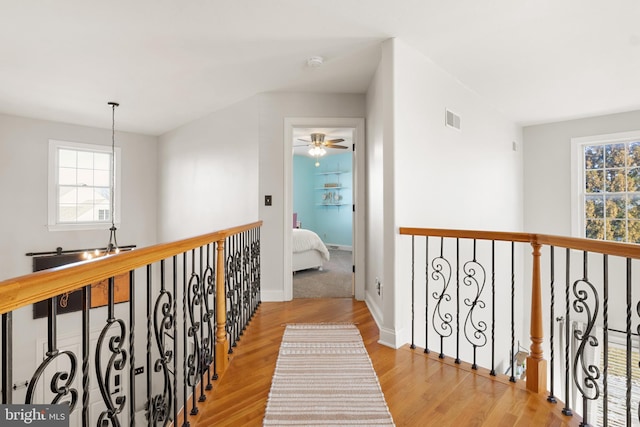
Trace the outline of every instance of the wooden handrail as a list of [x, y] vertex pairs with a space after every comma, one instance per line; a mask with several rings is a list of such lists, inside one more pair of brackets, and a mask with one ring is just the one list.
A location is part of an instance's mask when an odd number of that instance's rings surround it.
[[401, 235], [408, 235], [438, 237], [461, 238], [484, 240], [488, 240], [522, 242], [534, 243], [577, 250], [636, 259], [640, 259], [640, 245], [631, 243], [626, 243], [580, 238], [530, 233], [488, 231], [476, 230], [445, 229], [429, 228], [400, 227], [399, 231]]
[[69, 265], [41, 271], [10, 279], [0, 282], [0, 314], [8, 312], [64, 293], [73, 291], [90, 284], [119, 275], [207, 244], [218, 241], [224, 241], [226, 237], [262, 226], [262, 220], [252, 223], [173, 242], [160, 244]]

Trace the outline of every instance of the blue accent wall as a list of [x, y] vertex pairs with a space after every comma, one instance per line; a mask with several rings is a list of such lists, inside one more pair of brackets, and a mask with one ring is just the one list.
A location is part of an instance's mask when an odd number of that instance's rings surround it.
[[[302, 222], [302, 227], [316, 232], [326, 244], [352, 246], [352, 215], [353, 193], [352, 152], [324, 156], [320, 160], [320, 166], [316, 168], [314, 159], [303, 156], [294, 156], [293, 167], [293, 210], [298, 213], [298, 221]], [[326, 184], [334, 184], [338, 187], [327, 187]]]

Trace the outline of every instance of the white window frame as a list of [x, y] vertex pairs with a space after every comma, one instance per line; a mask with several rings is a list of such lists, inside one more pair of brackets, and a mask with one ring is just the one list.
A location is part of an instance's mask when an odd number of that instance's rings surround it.
[[[59, 148], [66, 148], [74, 150], [80, 150], [112, 154], [111, 146], [56, 140], [49, 140], [48, 179], [48, 230], [53, 231], [84, 230], [96, 230], [109, 229], [111, 226], [111, 218], [107, 221], [92, 221], [72, 223], [60, 223], [58, 220], [58, 173], [59, 169], [58, 152]], [[115, 182], [114, 186], [115, 200], [114, 212], [110, 214], [114, 216], [116, 226], [120, 226], [121, 202], [120, 180], [121, 178], [121, 149], [115, 146], [115, 158], [114, 162], [115, 170]]]
[[584, 207], [585, 195], [584, 188], [585, 184], [584, 179], [584, 146], [588, 145], [605, 144], [610, 144], [640, 141], [640, 130], [623, 132], [583, 137], [571, 138], [571, 196], [572, 235], [575, 237], [585, 237], [585, 228]]

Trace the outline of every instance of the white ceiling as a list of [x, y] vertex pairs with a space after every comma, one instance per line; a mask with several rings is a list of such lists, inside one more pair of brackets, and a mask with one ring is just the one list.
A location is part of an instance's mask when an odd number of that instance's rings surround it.
[[[117, 129], [157, 135], [260, 92], [285, 91], [365, 93], [378, 60], [380, 41], [396, 36], [420, 51], [513, 120], [523, 125], [640, 109], [640, 3], [636, 0], [495, 0], [488, 2], [473, 0], [444, 1], [440, 0], [113, 0], [107, 1], [67, 0], [0, 0], [0, 112], [30, 117], [110, 128], [109, 100], [122, 103], [116, 114]], [[319, 69], [306, 68], [307, 57], [322, 55], [326, 63]]]

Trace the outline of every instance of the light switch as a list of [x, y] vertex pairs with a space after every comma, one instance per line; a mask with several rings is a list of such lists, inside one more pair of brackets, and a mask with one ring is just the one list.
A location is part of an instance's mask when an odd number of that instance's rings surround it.
[[265, 206], [272, 206], [272, 195], [265, 195]]

